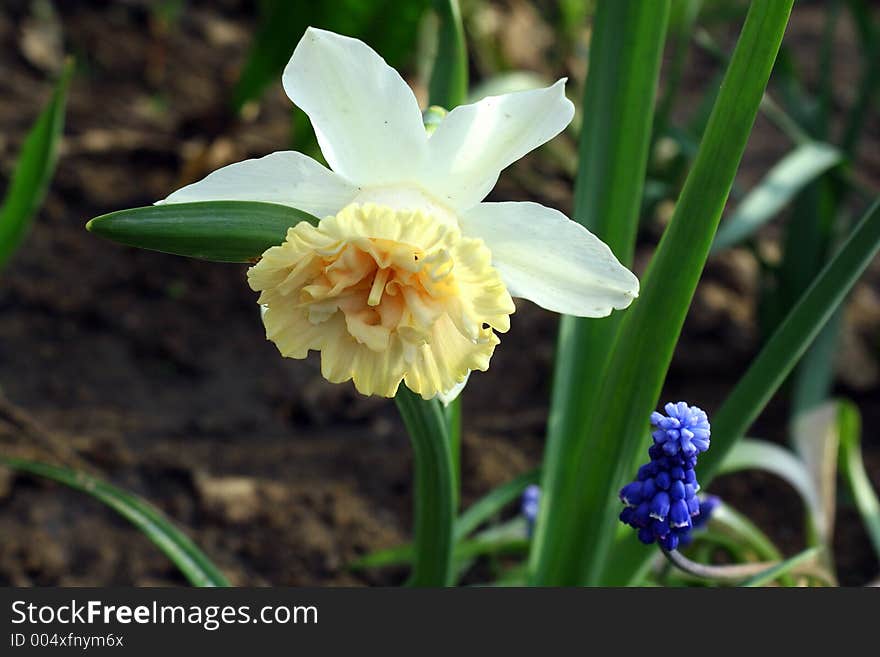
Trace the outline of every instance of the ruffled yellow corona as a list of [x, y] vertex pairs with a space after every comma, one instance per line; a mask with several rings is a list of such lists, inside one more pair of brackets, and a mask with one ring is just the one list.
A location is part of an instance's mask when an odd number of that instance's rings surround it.
[[274, 342], [284, 357], [305, 358], [310, 349], [320, 351], [322, 375], [332, 382], [352, 381], [361, 394], [394, 397], [401, 381], [425, 399], [444, 393], [463, 381], [471, 370], [486, 370], [498, 340], [495, 331], [506, 332], [515, 306], [491, 259], [490, 252], [481, 239], [462, 236], [458, 227], [419, 211], [400, 210], [369, 203], [349, 205], [337, 214], [321, 220], [317, 227], [303, 222], [289, 229], [285, 243], [267, 250], [247, 275], [251, 288], [261, 293], [259, 301], [265, 308], [264, 321], [268, 338]]

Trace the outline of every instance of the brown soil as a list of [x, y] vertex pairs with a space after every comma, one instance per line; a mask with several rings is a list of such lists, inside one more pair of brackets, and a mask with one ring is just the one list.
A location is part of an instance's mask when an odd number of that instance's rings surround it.
[[[392, 403], [358, 396], [350, 386], [324, 383], [315, 360], [284, 361], [266, 339], [242, 266], [206, 263], [125, 248], [99, 240], [82, 230], [86, 219], [115, 209], [148, 204], [221, 164], [287, 147], [290, 111], [278, 84], [269, 90], [256, 118], [237, 124], [223, 111], [254, 24], [246, 2], [191, 2], [172, 29], [151, 17], [143, 2], [59, 2], [65, 51], [77, 54], [85, 71], [73, 82], [63, 154], [52, 190], [27, 242], [0, 279], [0, 448], [5, 453], [79, 463], [152, 501], [175, 519], [237, 584], [282, 585], [394, 584], [405, 576], [401, 570], [351, 574], [344, 565], [354, 557], [407, 540], [410, 519], [410, 450]], [[181, 576], [153, 545], [119, 517], [86, 496], [31, 477], [0, 471], [0, 585], [183, 584]], [[473, 376], [465, 402], [464, 503], [536, 464], [541, 455], [556, 317], [520, 302], [511, 331], [497, 351], [490, 372]], [[755, 352], [754, 268], [747, 256], [735, 253], [712, 263], [699, 291], [663, 397], [690, 400], [715, 409]], [[6, 179], [23, 133], [47, 97], [58, 51], [22, 0], [0, 15], [0, 178]], [[774, 536], [788, 552], [797, 550], [803, 539], [799, 499], [773, 478], [753, 475], [722, 478], [713, 488]], [[836, 545], [841, 582], [856, 585], [876, 576], [878, 567], [856, 513], [845, 509], [839, 517]], [[875, 380], [856, 388], [842, 386], [840, 392], [857, 400], [864, 415], [866, 456], [875, 484], [880, 484], [880, 407]], [[760, 121], [744, 166], [743, 184], [747, 186], [777, 158], [786, 144], [765, 121]], [[495, 195], [499, 199], [535, 196], [523, 183], [542, 162], [530, 157], [505, 177]], [[785, 403], [774, 402], [755, 428], [754, 434], [782, 440], [786, 415]], [[570, 183], [557, 174], [542, 192], [546, 202], [570, 209]], [[809, 40], [813, 24], [808, 11], [796, 15], [791, 40]], [[877, 299], [867, 287], [868, 326], [876, 340]], [[647, 234], [638, 260], [644, 264], [654, 236]]]

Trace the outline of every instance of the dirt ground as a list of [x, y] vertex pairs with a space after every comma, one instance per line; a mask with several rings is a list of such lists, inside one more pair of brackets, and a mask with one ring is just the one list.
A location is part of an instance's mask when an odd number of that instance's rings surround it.
[[[151, 19], [142, 2], [58, 2], [66, 51], [77, 55], [85, 72], [73, 80], [63, 153], [52, 190], [28, 240], [0, 280], [0, 448], [6, 453], [78, 463], [155, 503], [182, 526], [237, 585], [355, 585], [400, 583], [402, 569], [352, 574], [345, 565], [360, 554], [408, 540], [410, 518], [410, 449], [392, 402], [358, 396], [350, 385], [330, 385], [320, 377], [317, 360], [285, 361], [265, 338], [253, 294], [246, 285], [243, 266], [206, 263], [119, 247], [84, 232], [84, 221], [103, 212], [150, 203], [221, 164], [286, 148], [289, 137], [289, 107], [278, 84], [269, 89], [257, 115], [238, 123], [224, 110], [254, 27], [247, 2], [190, 2], [172, 31]], [[166, 558], [125, 521], [84, 495], [33, 478], [0, 471], [0, 585], [162, 585], [186, 583]], [[466, 503], [537, 463], [541, 455], [556, 326], [556, 317], [522, 301], [488, 373], [473, 375], [464, 404], [463, 496]], [[711, 263], [694, 303], [663, 397], [716, 408], [756, 352], [754, 297], [756, 269], [749, 256], [735, 251]], [[0, 179], [6, 180], [22, 135], [46, 99], [61, 50], [59, 37], [31, 14], [28, 2], [14, 0], [0, 18]], [[864, 415], [866, 460], [875, 485], [880, 486], [880, 398], [877, 379], [878, 289], [864, 284], [855, 293], [837, 392], [856, 400]], [[791, 553], [803, 543], [802, 512], [797, 496], [769, 475], [720, 478], [712, 489], [753, 519]], [[835, 542], [841, 583], [862, 585], [880, 571], [856, 512], [846, 507], [839, 515]], [[760, 119], [743, 167], [741, 182], [746, 188], [782, 153], [786, 143], [766, 121]], [[503, 177], [493, 199], [529, 197], [520, 182], [542, 163], [530, 157]], [[788, 409], [777, 399], [754, 428], [754, 435], [782, 441]], [[796, 14], [788, 39], [794, 46], [814, 44], [816, 21], [807, 10]], [[570, 211], [570, 183], [556, 178], [538, 199]], [[878, 182], [878, 121], [873, 120], [864, 175]], [[647, 231], [637, 260], [642, 267], [657, 236]], [[873, 335], [873, 352], [856, 337]], [[699, 73], [684, 83], [700, 85]]]

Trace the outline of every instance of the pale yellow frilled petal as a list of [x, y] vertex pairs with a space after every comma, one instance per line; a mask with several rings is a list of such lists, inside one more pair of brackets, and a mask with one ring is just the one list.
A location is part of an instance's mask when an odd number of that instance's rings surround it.
[[304, 358], [310, 350], [321, 351], [322, 375], [333, 383], [352, 380], [358, 392], [393, 397], [401, 381], [426, 399], [455, 388], [473, 370], [486, 370], [495, 347], [500, 342], [494, 331], [507, 331], [514, 305], [497, 271], [491, 266], [491, 254], [481, 239], [463, 237], [457, 228], [420, 212], [370, 204], [352, 204], [334, 216], [323, 219], [317, 227], [304, 222], [290, 229], [284, 244], [269, 249], [247, 275], [252, 288], [260, 293], [259, 302], [265, 306], [264, 321], [268, 336], [286, 357]]

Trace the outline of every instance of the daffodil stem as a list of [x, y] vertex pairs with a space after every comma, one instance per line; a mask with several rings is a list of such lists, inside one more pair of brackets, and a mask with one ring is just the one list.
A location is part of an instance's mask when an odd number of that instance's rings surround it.
[[677, 568], [686, 573], [702, 579], [727, 582], [738, 582], [765, 572], [777, 565], [778, 563], [766, 562], [719, 566], [706, 565], [692, 561], [676, 550], [669, 551], [661, 548], [661, 550], [668, 561]]
[[438, 587], [452, 585], [452, 561], [456, 499], [456, 482], [446, 416], [439, 401], [435, 400], [426, 401], [402, 385], [394, 399], [409, 434], [413, 449], [414, 473], [414, 563], [408, 585], [415, 587]]

